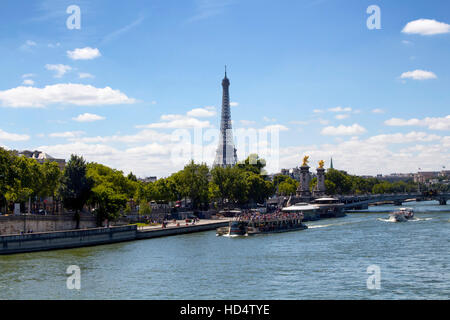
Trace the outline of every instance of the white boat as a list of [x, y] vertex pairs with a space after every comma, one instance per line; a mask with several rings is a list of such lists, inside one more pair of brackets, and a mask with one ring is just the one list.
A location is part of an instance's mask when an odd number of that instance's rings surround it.
[[331, 218], [342, 217], [346, 216], [344, 208], [344, 203], [340, 202], [340, 200], [336, 198], [328, 197], [323, 197], [314, 200], [312, 204], [316, 206], [320, 209], [318, 209], [321, 218]]
[[401, 208], [397, 211], [392, 212], [389, 216], [389, 221], [396, 222], [405, 222], [409, 220], [414, 218], [414, 210], [411, 208]]
[[303, 221], [310, 221], [319, 220], [320, 216], [319, 207], [315, 205], [313, 205], [306, 203], [297, 203], [295, 205], [283, 208], [282, 211], [288, 213], [298, 213], [303, 215]]

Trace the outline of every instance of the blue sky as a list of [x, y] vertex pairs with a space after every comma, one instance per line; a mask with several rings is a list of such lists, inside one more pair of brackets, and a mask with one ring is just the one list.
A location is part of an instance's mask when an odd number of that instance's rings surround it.
[[[319, 160], [333, 157], [335, 166], [356, 174], [370, 174], [442, 169], [450, 166], [450, 62], [450, 3], [446, 1], [315, 0], [295, 1], [212, 0], [104, 1], [4, 1], [1, 6], [0, 49], [0, 145], [12, 149], [38, 149], [57, 157], [69, 158], [71, 152], [140, 176], [166, 176], [179, 169], [189, 157], [212, 164], [216, 144], [195, 140], [194, 129], [213, 130], [219, 127], [223, 68], [226, 63], [231, 84], [232, 116], [236, 136], [242, 130], [255, 129], [259, 138], [264, 130], [279, 130], [279, 144], [275, 157], [269, 158], [269, 171], [276, 172], [281, 168], [297, 166], [305, 154], [311, 155], [312, 167]], [[81, 9], [81, 29], [67, 29], [67, 8], [75, 4]], [[372, 4], [381, 9], [381, 29], [368, 30], [366, 22], [370, 15], [365, 11]], [[180, 158], [173, 152], [182, 145], [190, 150], [196, 144], [202, 145], [207, 156], [186, 153]], [[172, 140], [177, 131], [184, 128], [193, 135], [190, 142], [176, 142]], [[258, 152], [264, 154], [269, 146], [258, 139]], [[245, 157], [245, 147], [238, 145], [238, 157]]]

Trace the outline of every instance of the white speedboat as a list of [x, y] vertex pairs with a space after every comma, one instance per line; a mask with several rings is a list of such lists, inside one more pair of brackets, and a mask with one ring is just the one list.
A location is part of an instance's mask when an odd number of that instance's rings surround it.
[[389, 216], [389, 220], [393, 222], [405, 222], [409, 220], [414, 218], [414, 210], [411, 208], [401, 208], [397, 211], [392, 212]]

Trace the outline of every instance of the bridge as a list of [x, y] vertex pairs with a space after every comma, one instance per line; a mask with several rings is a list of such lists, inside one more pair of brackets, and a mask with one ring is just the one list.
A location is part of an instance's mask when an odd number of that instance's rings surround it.
[[368, 208], [369, 204], [379, 203], [386, 202], [391, 202], [397, 205], [401, 205], [408, 200], [410, 201], [414, 200], [417, 201], [434, 200], [438, 201], [440, 205], [446, 205], [448, 200], [450, 200], [450, 193], [442, 193], [431, 195], [425, 195], [421, 193], [398, 193], [394, 194], [386, 194], [364, 195], [348, 195], [334, 196], [340, 199], [340, 201], [344, 203], [344, 208], [348, 210], [354, 209], [359, 210], [363, 210]]

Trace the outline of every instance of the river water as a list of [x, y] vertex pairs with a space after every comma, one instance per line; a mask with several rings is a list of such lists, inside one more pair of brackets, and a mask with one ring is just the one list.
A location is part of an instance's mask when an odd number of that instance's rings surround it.
[[[0, 299], [450, 299], [450, 206], [439, 206], [431, 201], [407, 204], [415, 208], [417, 220], [404, 223], [392, 223], [384, 220], [394, 207], [387, 206], [371, 207], [368, 213], [352, 213], [343, 218], [323, 220], [308, 223], [309, 229], [300, 231], [240, 238], [215, 237], [215, 231], [92, 247], [4, 256], [0, 256]], [[67, 278], [66, 269], [71, 265], [78, 265], [81, 271], [81, 290], [68, 290], [66, 284]], [[366, 271], [370, 265], [380, 269], [379, 289], [368, 289], [367, 280], [373, 274]]]

